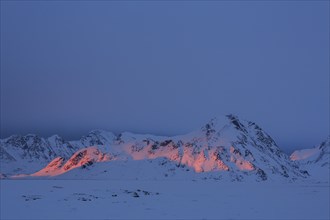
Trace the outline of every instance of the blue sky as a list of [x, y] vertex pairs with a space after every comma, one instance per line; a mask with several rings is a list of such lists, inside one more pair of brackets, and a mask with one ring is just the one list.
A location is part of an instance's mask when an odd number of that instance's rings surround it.
[[287, 150], [315, 146], [329, 135], [329, 1], [323, 1], [250, 1], [246, 2], [212, 1], [183, 1], [177, 2], [121, 1], [68, 1], [1, 1], [1, 138], [14, 134], [36, 133], [45, 136], [57, 133], [69, 139], [77, 138], [91, 130], [99, 128], [116, 132], [127, 131], [165, 135], [183, 134], [199, 128], [212, 117], [231, 113], [256, 122], [270, 134], [282, 148]]

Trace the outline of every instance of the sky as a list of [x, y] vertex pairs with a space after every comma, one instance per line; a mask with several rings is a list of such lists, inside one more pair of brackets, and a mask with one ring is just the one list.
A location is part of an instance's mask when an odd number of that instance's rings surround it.
[[279, 147], [289, 152], [293, 149], [314, 147], [329, 135], [329, 1], [233, 1], [137, 1], [1, 1], [1, 139], [14, 134], [35, 133], [44, 136], [58, 134], [69, 140], [76, 139], [94, 129], [104, 129], [117, 133], [125, 131], [163, 135], [183, 134], [198, 129], [213, 117], [232, 113], [258, 124], [275, 139]]

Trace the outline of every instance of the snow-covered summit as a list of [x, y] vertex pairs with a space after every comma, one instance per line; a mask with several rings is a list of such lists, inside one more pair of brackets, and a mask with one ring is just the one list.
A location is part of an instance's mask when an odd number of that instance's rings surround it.
[[[58, 136], [53, 136], [47, 139], [36, 137], [31, 138], [25, 136], [14, 139], [10, 138], [1, 142], [1, 156], [8, 159], [11, 155], [16, 161], [23, 161], [28, 159], [39, 163], [41, 159], [46, 162], [52, 162], [47, 167], [45, 163], [41, 168], [46, 166], [48, 173], [53, 171], [52, 176], [64, 173], [62, 165], [71, 160], [73, 156], [85, 149], [96, 151], [106, 155], [110, 165], [113, 160], [120, 161], [148, 161], [162, 158], [181, 168], [185, 167], [198, 173], [215, 173], [221, 178], [226, 176], [232, 180], [240, 181], [246, 179], [254, 179], [258, 181], [285, 179], [291, 181], [309, 176], [307, 172], [299, 169], [296, 163], [289, 160], [288, 156], [281, 151], [272, 138], [255, 123], [240, 119], [232, 114], [221, 117], [213, 118], [200, 129], [185, 135], [170, 137], [136, 134], [125, 132], [118, 135], [102, 130], [96, 130], [91, 132], [77, 141], [66, 141]], [[90, 154], [86, 154], [81, 160], [88, 162]], [[18, 173], [13, 170], [1, 173]], [[57, 166], [48, 167], [56, 161]], [[38, 176], [47, 173], [39, 171]], [[95, 165], [100, 161], [95, 160]], [[82, 167], [78, 164], [75, 168]]]

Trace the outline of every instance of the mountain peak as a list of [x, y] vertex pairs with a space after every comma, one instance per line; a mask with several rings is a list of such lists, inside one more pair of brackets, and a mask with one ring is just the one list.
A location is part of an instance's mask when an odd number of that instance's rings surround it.
[[30, 142], [23, 146], [17, 144], [17, 151], [12, 151], [12, 146], [8, 143], [3, 145], [3, 150], [10, 154], [16, 154], [15, 159], [22, 160], [26, 159], [25, 155], [29, 155], [29, 159], [34, 159], [37, 163], [43, 156], [47, 162], [56, 159], [40, 171], [37, 175], [46, 175], [52, 170], [53, 175], [61, 174], [69, 170], [103, 161], [107, 161], [111, 158], [110, 165], [114, 160], [121, 161], [139, 161], [163, 159], [175, 164], [179, 168], [186, 167], [198, 173], [217, 173], [220, 177], [227, 176], [232, 180], [239, 181], [245, 178], [252, 178], [258, 181], [263, 181], [280, 177], [291, 180], [303, 178], [307, 175], [297, 168], [277, 146], [273, 139], [256, 124], [248, 121], [239, 119], [237, 115], [227, 115], [213, 118], [200, 130], [184, 135], [169, 137], [136, 134], [125, 132], [117, 136], [110, 132], [102, 130], [94, 130], [77, 141], [66, 141], [56, 136], [46, 139], [41, 138], [39, 142]]

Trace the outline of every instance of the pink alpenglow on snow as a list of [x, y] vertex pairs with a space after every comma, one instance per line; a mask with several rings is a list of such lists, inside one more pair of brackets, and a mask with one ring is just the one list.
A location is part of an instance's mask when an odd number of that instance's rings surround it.
[[67, 161], [65, 161], [65, 159], [61, 157], [57, 157], [44, 168], [41, 170], [35, 173], [31, 174], [31, 176], [56, 176], [64, 173], [76, 168], [89, 166], [93, 164], [93, 163], [100, 162], [110, 161], [110, 159], [109, 155], [103, 153], [96, 147], [90, 147], [79, 150]]

